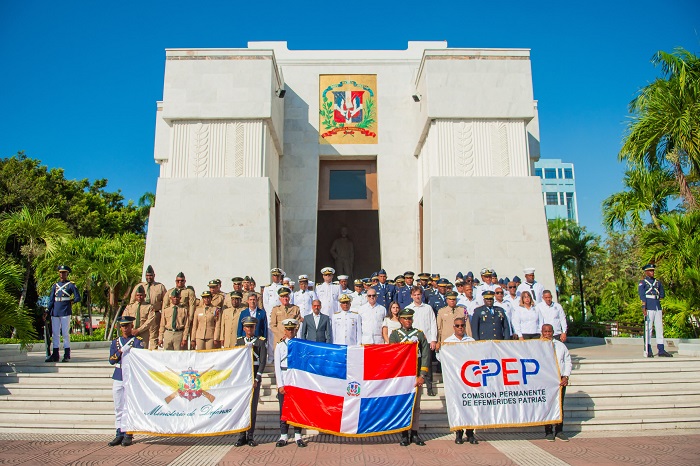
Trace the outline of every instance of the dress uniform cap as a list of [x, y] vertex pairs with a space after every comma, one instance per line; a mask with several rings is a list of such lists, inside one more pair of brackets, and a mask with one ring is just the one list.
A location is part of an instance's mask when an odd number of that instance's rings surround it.
[[362, 286], [363, 284], [363, 280], [361, 279], [358, 279], [354, 280], [354, 285], [357, 286]]
[[400, 317], [409, 318], [407, 317], [413, 318], [415, 312], [413, 309], [409, 308], [405, 308], [399, 312], [399, 317]]
[[257, 325], [258, 320], [254, 317], [250, 316], [248, 316], [242, 319], [242, 325], [245, 326], [253, 326]]
[[362, 281], [364, 284], [368, 284], [370, 282], [370, 278], [368, 277], [364, 278], [363, 277]]
[[218, 283], [216, 284], [220, 286], [222, 284], [221, 280], [217, 278], [216, 280], [215, 278], [215, 282]]
[[173, 289], [170, 295], [172, 296], [170, 297], [180, 297], [181, 291], [180, 293], [180, 289], [176, 288], [174, 289]]
[[399, 276], [394, 279], [395, 283], [405, 283], [405, 280], [403, 276]]
[[437, 283], [438, 286], [446, 286], [450, 285], [450, 281], [445, 278], [442, 278], [438, 280]]
[[525, 275], [532, 274], [536, 273], [535, 272], [535, 268], [529, 267], [531, 268], [524, 268], [523, 272], [524, 272]]
[[441, 278], [439, 273], [434, 273], [436, 274], [432, 274], [431, 277], [432, 280], [439, 280]]
[[236, 291], [232, 291], [230, 294], [231, 299], [232, 298], [235, 298], [242, 299], [242, 294], [240, 292]]
[[212, 295], [212, 293], [210, 291], [206, 290], [201, 293], [201, 297], [211, 297]]
[[208, 281], [208, 286], [210, 287], [214, 287], [218, 285], [220, 285], [218, 284], [216, 279], [215, 279]]
[[497, 274], [495, 270], [494, 269], [490, 269], [490, 274], [491, 272], [492, 277], [497, 277]]
[[66, 265], [59, 265], [57, 269], [57, 271], [62, 272], [60, 271], [65, 271], [71, 273], [71, 271], [72, 271], [70, 267]]
[[347, 275], [338, 275], [337, 279], [340, 280], [348, 280], [349, 278], [349, 276]]
[[376, 273], [379, 275], [384, 274], [382, 275], [386, 275], [387, 274], [385, 270], [386, 269], [381, 268], [383, 269], [381, 269]]
[[430, 279], [430, 274], [425, 272], [421, 272], [423, 273], [418, 274], [419, 279], [423, 280], [423, 279], [427, 280]]
[[251, 281], [251, 277], [249, 276], [245, 276], [243, 279], [243, 281]]
[[145, 272], [147, 274], [155, 274], [153, 267], [150, 265], [148, 265]]
[[142, 285], [139, 285], [136, 289], [136, 293], [139, 294], [145, 294], [145, 290]]
[[458, 272], [456, 276], [456, 279], [463, 279], [464, 277], [462, 273], [463, 272]]
[[451, 292], [447, 292], [445, 296], [446, 296], [447, 299], [457, 299], [459, 293], [452, 291]]
[[465, 279], [466, 278], [474, 278], [473, 272], [471, 271], [469, 271], [466, 275]]
[[182, 278], [182, 279], [186, 278], [183, 272], [179, 272], [176, 276], [176, 278]]
[[121, 316], [118, 320], [120, 326], [127, 325], [134, 322], [137, 319], [133, 316]]
[[414, 272], [410, 271], [408, 271], [403, 274], [404, 277], [414, 277]]
[[291, 292], [290, 288], [286, 287], [280, 287], [277, 292], [279, 296], [286, 296], [290, 294]]
[[378, 273], [377, 272], [373, 272], [370, 276], [371, 279], [373, 279], [377, 277], [378, 275]]
[[270, 273], [272, 274], [270, 275], [283, 275], [281, 269], [277, 268], [273, 268]]
[[351, 302], [352, 300], [352, 298], [347, 293], [343, 293], [338, 299], [338, 300], [340, 303], [344, 303]]
[[521, 279], [517, 275], [513, 277], [512, 281], [517, 283], [521, 283]]
[[292, 318], [290, 318], [282, 321], [283, 326], [286, 328], [297, 328], [298, 324], [297, 320]]
[[483, 268], [480, 272], [480, 275], [483, 276], [489, 276], [492, 274], [491, 270], [487, 268]]
[[394, 285], [395, 283], [395, 281], [390, 279], [385, 282], [390, 285]]
[[487, 291], [482, 292], [482, 297], [488, 299], [488, 298], [492, 298], [496, 295], [495, 294], [494, 292], [490, 290], [485, 290]]
[[233, 284], [239, 284], [243, 282], [243, 278], [241, 277], [233, 277], [232, 280]]
[[298, 281], [300, 282], [304, 281], [308, 282], [309, 280], [308, 275], [304, 274], [298, 276]]
[[646, 271], [647, 270], [655, 270], [655, 264], [647, 263], [642, 268], [642, 270]]
[[464, 284], [464, 280], [460, 278], [459, 278], [455, 281], [455, 285], [458, 286], [460, 286]]
[[324, 267], [321, 271], [322, 275], [328, 275], [326, 274], [334, 275], [336, 270], [331, 267]]

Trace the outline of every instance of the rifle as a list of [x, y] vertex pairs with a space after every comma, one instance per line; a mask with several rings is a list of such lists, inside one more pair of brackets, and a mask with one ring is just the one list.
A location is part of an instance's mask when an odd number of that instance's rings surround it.
[[45, 309], [43, 313], [44, 319], [43, 325], [44, 335], [44, 339], [46, 355], [47, 359], [51, 357], [51, 351], [52, 347], [51, 342], [51, 317], [46, 309]]
[[[643, 342], [644, 346], [643, 351], [644, 357], [649, 357], [648, 351], [647, 336], [649, 321], [648, 313], [644, 317], [643, 338]], [[643, 305], [643, 311], [646, 309]]]

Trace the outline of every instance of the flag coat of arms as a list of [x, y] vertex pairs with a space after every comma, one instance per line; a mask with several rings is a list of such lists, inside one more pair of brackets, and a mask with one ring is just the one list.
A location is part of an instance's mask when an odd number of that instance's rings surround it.
[[345, 346], [291, 339], [288, 348], [288, 367], [285, 377], [285, 392], [282, 419], [293, 425], [343, 436], [360, 437], [386, 434], [410, 429], [416, 390], [415, 386], [417, 369], [417, 344]]

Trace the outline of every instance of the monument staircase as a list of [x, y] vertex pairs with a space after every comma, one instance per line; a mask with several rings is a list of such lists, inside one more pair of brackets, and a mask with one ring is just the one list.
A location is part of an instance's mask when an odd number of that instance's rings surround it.
[[[567, 431], [700, 428], [700, 358], [678, 357], [673, 358], [635, 359], [591, 359], [575, 360], [570, 386], [565, 397], [565, 422]], [[112, 434], [114, 426], [111, 368], [107, 362], [108, 350], [104, 348], [75, 350], [71, 363], [43, 363], [43, 353], [30, 353], [26, 359], [14, 362], [0, 362], [0, 433], [59, 433]], [[270, 366], [264, 375], [256, 430], [261, 433], [277, 433], [279, 416], [274, 374]], [[424, 392], [421, 403], [421, 429], [430, 433], [447, 433], [449, 429], [440, 374], [436, 374], [438, 397], [430, 397]], [[537, 428], [508, 429], [512, 431], [529, 431]]]

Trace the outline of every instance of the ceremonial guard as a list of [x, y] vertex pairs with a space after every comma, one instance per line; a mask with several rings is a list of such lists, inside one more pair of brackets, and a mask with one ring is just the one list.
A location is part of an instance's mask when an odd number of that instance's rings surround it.
[[145, 276], [146, 281], [138, 284], [132, 292], [130, 302], [136, 301], [136, 291], [139, 285], [143, 287], [145, 291], [145, 297], [144, 302], [151, 305], [153, 310], [154, 316], [150, 332], [150, 340], [148, 343], [148, 348], [157, 348], [158, 344], [158, 333], [162, 309], [168, 292], [165, 286], [161, 283], [155, 281], [155, 272], [152, 266], [148, 265], [146, 269]]
[[482, 297], [485, 304], [475, 309], [471, 323], [472, 337], [477, 340], [506, 340], [510, 339], [510, 326], [505, 311], [499, 307], [494, 307], [494, 291], [483, 291]]
[[331, 317], [338, 311], [340, 292], [340, 286], [332, 283], [334, 272], [336, 271], [330, 267], [326, 267], [321, 270], [323, 279], [323, 283], [316, 285], [314, 290], [318, 298], [322, 304], [322, 308], [321, 312]]
[[236, 447], [240, 447], [246, 444], [253, 447], [259, 445], [254, 439], [255, 426], [262, 378], [267, 360], [267, 346], [265, 337], [259, 337], [255, 336], [255, 329], [258, 321], [253, 317], [248, 316], [241, 322], [246, 336], [240, 337], [236, 340], [236, 346], [252, 345], [253, 354], [253, 363], [255, 375], [253, 385], [253, 395], [251, 407], [251, 425], [248, 431], [242, 432], [235, 444]]
[[[248, 307], [241, 312], [238, 325], [237, 336], [240, 337], [244, 335], [242, 324], [243, 319], [250, 316], [255, 318], [257, 322], [255, 329], [255, 335], [258, 337], [264, 337], [268, 341], [268, 326], [267, 315], [265, 311], [257, 307], [258, 303], [258, 299], [257, 294], [249, 294], [248, 299]], [[269, 343], [268, 348], [269, 350]]]
[[356, 279], [354, 282], [354, 291], [349, 295], [352, 299], [351, 305], [351, 309], [356, 312], [368, 301], [364, 289], [364, 282], [360, 279]]
[[272, 283], [264, 288], [263, 293], [263, 307], [268, 315], [268, 320], [271, 320], [272, 309], [280, 304], [279, 296], [277, 292], [282, 286], [282, 281], [284, 274], [280, 268], [274, 268], [270, 270]]
[[49, 293], [48, 314], [51, 318], [52, 332], [52, 353], [50, 357], [46, 358], [45, 362], [59, 362], [59, 352], [60, 336], [63, 335], [63, 340], [64, 356], [61, 362], [68, 362], [71, 356], [70, 351], [70, 325], [72, 317], [72, 304], [80, 302], [81, 298], [78, 290], [74, 283], [68, 280], [68, 275], [71, 271], [70, 267], [61, 264], [57, 269], [59, 274], [59, 280], [52, 285]]
[[220, 334], [220, 309], [212, 305], [212, 294], [209, 290], [201, 293], [202, 299], [202, 303], [195, 311], [195, 315], [191, 329], [192, 338], [195, 342], [194, 349], [205, 350], [213, 349], [218, 346], [218, 341], [214, 338]]
[[290, 304], [290, 296], [291, 290], [286, 287], [280, 287], [277, 291], [281, 305], [276, 306], [272, 309], [271, 316], [270, 326], [272, 330], [275, 343], [281, 339], [284, 333], [283, 325], [282, 322], [288, 319], [294, 319], [299, 321], [301, 317], [299, 307]]
[[[551, 324], [544, 324], [541, 328], [541, 339], [552, 342], [554, 346], [555, 355], [557, 359], [560, 370], [561, 402], [561, 406], [563, 406], [567, 386], [569, 382], [569, 378], [572, 368], [572, 363], [570, 354], [565, 344], [560, 341], [553, 339], [553, 328]], [[562, 422], [552, 425], [545, 425], [545, 438], [549, 441], [555, 441], [555, 438], [565, 442], [570, 439], [563, 432], [563, 412], [562, 414]]]
[[361, 320], [361, 329], [362, 331], [361, 344], [383, 344], [382, 327], [383, 321], [387, 314], [386, 308], [382, 305], [377, 304], [379, 292], [374, 288], [367, 294], [368, 302], [359, 309], [358, 314]]
[[645, 351], [646, 357], [653, 357], [652, 347], [650, 342], [653, 328], [655, 334], [658, 352], [658, 356], [663, 357], [673, 357], [670, 353], [666, 352], [664, 346], [662, 308], [660, 300], [665, 297], [665, 293], [664, 288], [661, 282], [655, 278], [655, 264], [647, 264], [642, 268], [646, 276], [639, 283], [638, 288], [638, 292], [642, 305], [642, 309], [645, 320], [645, 338], [646, 346]]
[[[142, 341], [143, 347], [147, 349], [151, 347], [150, 342], [152, 338], [151, 336], [154, 335], [153, 340], [157, 341], [157, 337], [158, 329], [155, 325], [155, 312], [150, 304], [145, 304], [145, 290], [142, 285], [138, 285], [135, 290], [135, 301], [127, 306], [122, 313], [122, 316], [130, 316], [135, 318], [134, 323], [133, 335], [139, 337]], [[151, 348], [157, 348], [156, 344]]]
[[418, 431], [420, 412], [421, 388], [429, 371], [430, 357], [429, 344], [423, 332], [419, 329], [413, 328], [413, 319], [414, 313], [413, 309], [407, 308], [400, 312], [399, 319], [402, 327], [393, 331], [390, 336], [389, 343], [401, 343], [405, 344], [418, 343], [418, 353], [416, 387], [416, 397], [414, 405], [410, 435], [408, 431], [401, 432], [401, 446], [407, 446], [412, 442], [420, 446], [424, 446], [425, 442], [418, 437]]
[[[333, 343], [341, 345], [360, 345], [362, 338], [362, 323], [358, 314], [354, 311], [350, 311], [351, 299], [349, 295], [344, 295], [340, 297], [340, 306], [341, 310], [335, 313], [332, 318], [332, 327]], [[377, 293], [373, 289], [368, 294]]]
[[312, 313], [312, 302], [317, 299], [316, 293], [312, 290], [309, 290], [309, 280], [306, 274], [298, 276], [299, 289], [293, 293], [293, 301], [294, 305], [298, 306], [302, 317], [304, 317]]
[[[285, 377], [288, 366], [288, 343], [291, 339], [295, 338], [298, 330], [298, 322], [294, 319], [285, 319], [282, 323], [284, 330], [284, 335], [276, 346], [274, 352], [274, 356], [275, 374], [278, 391], [277, 397], [279, 402], [280, 412], [280, 418], [281, 418], [285, 392]], [[281, 434], [280, 438], [276, 443], [276, 447], [282, 447], [287, 445], [289, 425], [280, 419], [280, 427]], [[293, 427], [295, 441], [298, 447], [307, 447], [306, 443], [301, 439], [301, 427]]]
[[126, 433], [126, 420], [125, 389], [122, 378], [122, 370], [121, 366], [124, 359], [132, 348], [142, 348], [142, 340], [132, 334], [135, 317], [129, 316], [122, 316], [119, 321], [121, 336], [111, 341], [109, 363], [115, 367], [112, 377], [113, 381], [113, 396], [115, 415], [116, 437], [107, 445], [112, 446], [120, 445], [129, 447], [133, 442], [133, 436]]
[[176, 288], [170, 292], [169, 301], [169, 305], [163, 309], [159, 333], [159, 344], [166, 350], [178, 350], [185, 349], [187, 345], [187, 340], [189, 335], [190, 321], [188, 314], [188, 308], [180, 304], [180, 290]]
[[221, 311], [221, 321], [219, 334], [214, 338], [219, 341], [222, 347], [227, 348], [233, 347], [238, 337], [237, 335], [241, 314], [246, 308], [241, 305], [241, 293], [238, 291], [232, 291], [229, 296], [230, 304]]
[[533, 304], [539, 304], [542, 300], [542, 294], [544, 291], [544, 286], [535, 280], [535, 268], [525, 268], [524, 270], [525, 282], [521, 283], [518, 287], [516, 293], [519, 297], [523, 291], [529, 291], [533, 300]]

